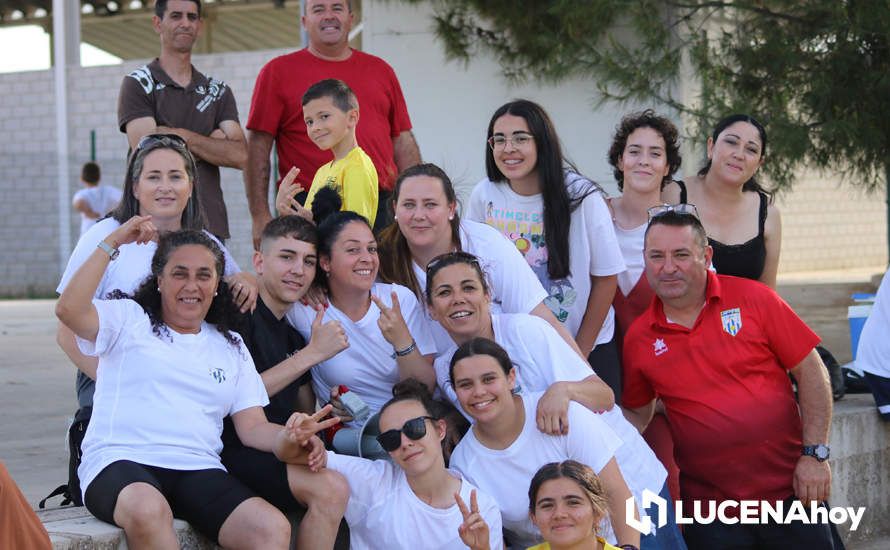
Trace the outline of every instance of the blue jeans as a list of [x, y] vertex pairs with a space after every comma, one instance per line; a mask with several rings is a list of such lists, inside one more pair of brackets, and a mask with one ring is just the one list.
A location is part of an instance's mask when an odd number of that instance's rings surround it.
[[640, 550], [687, 550], [687, 546], [679, 529], [675, 521], [674, 503], [667, 486], [667, 481], [660, 491], [659, 496], [669, 503], [667, 507], [667, 523], [663, 526], [656, 529], [655, 533], [647, 535], [641, 535]]

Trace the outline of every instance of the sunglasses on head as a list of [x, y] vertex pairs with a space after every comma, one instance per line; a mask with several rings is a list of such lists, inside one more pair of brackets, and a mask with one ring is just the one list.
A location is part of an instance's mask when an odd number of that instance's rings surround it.
[[454, 259], [470, 264], [479, 266], [478, 258], [474, 255], [466, 252], [458, 251], [438, 255], [429, 261], [426, 268], [427, 274], [443, 261]]
[[186, 142], [183, 138], [175, 134], [148, 134], [140, 139], [133, 153], [157, 145], [185, 150], [188, 150]]
[[436, 421], [435, 418], [428, 416], [422, 416], [408, 420], [404, 423], [401, 429], [391, 429], [376, 436], [377, 441], [386, 452], [393, 452], [401, 446], [401, 435], [403, 434], [412, 441], [416, 441], [424, 437], [427, 433], [426, 420]]
[[668, 213], [674, 213], [680, 215], [689, 215], [699, 219], [699, 215], [694, 204], [684, 203], [677, 204], [666, 204], [650, 207], [652, 208], [647, 209], [648, 219], [651, 223], [652, 219]]

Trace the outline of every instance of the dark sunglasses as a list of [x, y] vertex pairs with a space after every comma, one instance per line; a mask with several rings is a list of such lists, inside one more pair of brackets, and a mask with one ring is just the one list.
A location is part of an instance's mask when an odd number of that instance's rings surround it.
[[429, 416], [422, 416], [409, 420], [404, 423], [401, 429], [391, 429], [376, 436], [377, 441], [386, 452], [393, 452], [401, 446], [401, 435], [404, 434], [409, 440], [416, 441], [426, 436], [427, 430], [425, 421], [428, 419], [432, 421], [437, 420]]
[[426, 268], [427, 275], [428, 274], [444, 261], [451, 260], [455, 260], [473, 265], [479, 266], [479, 262], [477, 256], [466, 252], [456, 251], [439, 255], [430, 260]]

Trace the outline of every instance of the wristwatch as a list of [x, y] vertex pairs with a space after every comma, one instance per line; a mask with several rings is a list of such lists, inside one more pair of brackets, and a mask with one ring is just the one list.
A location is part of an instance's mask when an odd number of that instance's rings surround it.
[[830, 448], [822, 443], [817, 445], [806, 445], [802, 447], [802, 456], [809, 456], [814, 458], [820, 462], [824, 462], [829, 458], [830, 452]]
[[111, 261], [114, 261], [119, 256], [120, 250], [110, 245], [104, 241], [100, 241], [97, 245], [97, 247], [105, 252], [109, 255]]

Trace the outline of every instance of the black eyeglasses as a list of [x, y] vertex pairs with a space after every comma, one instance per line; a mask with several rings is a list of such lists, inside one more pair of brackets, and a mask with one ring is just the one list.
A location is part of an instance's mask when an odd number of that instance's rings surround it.
[[512, 137], [508, 137], [501, 135], [497, 135], [490, 137], [487, 141], [490, 147], [494, 150], [498, 150], [506, 148], [507, 143], [511, 143], [514, 148], [520, 148], [530, 143], [534, 139], [533, 135], [526, 133], [515, 133]]
[[690, 215], [700, 220], [695, 204], [683, 203], [677, 204], [665, 204], [651, 207], [647, 210], [648, 216], [648, 221], [651, 222], [653, 218], [669, 213], [674, 213], [680, 215]]
[[426, 269], [427, 274], [428, 274], [444, 261], [453, 260], [457, 262], [467, 263], [472, 265], [479, 266], [479, 261], [477, 256], [466, 252], [458, 251], [446, 253], [435, 257], [428, 262]]
[[391, 429], [376, 436], [377, 441], [386, 452], [393, 452], [401, 446], [401, 435], [403, 434], [412, 441], [416, 441], [424, 437], [427, 433], [426, 420], [436, 421], [435, 418], [428, 416], [422, 416], [409, 420], [404, 423], [401, 429]]

